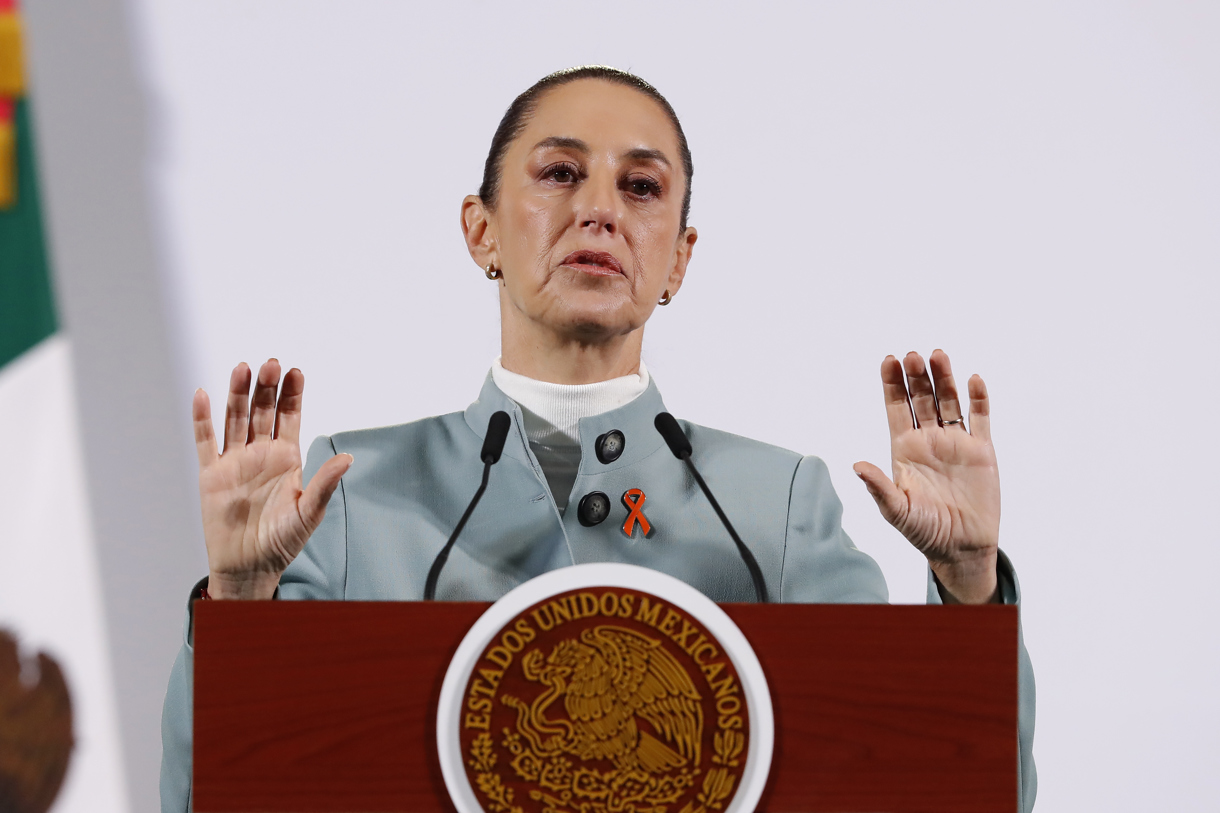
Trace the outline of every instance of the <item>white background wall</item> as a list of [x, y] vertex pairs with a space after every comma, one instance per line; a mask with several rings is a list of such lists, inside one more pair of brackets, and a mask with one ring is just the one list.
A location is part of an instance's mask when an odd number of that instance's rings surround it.
[[[1025, 634], [1038, 677], [1039, 811], [1211, 811], [1220, 797], [1220, 668], [1215, 611], [1217, 454], [1215, 360], [1220, 224], [1220, 6], [1200, 2], [864, 3], [359, 3], [129, 0], [139, 71], [151, 99], [149, 174], [162, 257], [159, 281], [176, 367], [163, 383], [181, 407], [182, 482], [191, 483], [187, 405], [197, 385], [221, 396], [232, 364], [275, 356], [308, 375], [305, 432], [309, 436], [461, 409], [473, 399], [499, 343], [495, 289], [467, 257], [457, 226], [461, 196], [476, 190], [491, 132], [512, 97], [548, 71], [599, 62], [637, 71], [667, 94], [686, 126], [696, 164], [692, 221], [701, 235], [683, 293], [649, 323], [645, 357], [675, 415], [824, 457], [829, 464], [855, 541], [882, 563], [895, 601], [922, 601], [923, 561], [882, 519], [849, 468], [859, 458], [887, 465], [888, 443], [876, 369], [884, 354], [945, 347], [962, 379], [977, 371], [989, 382], [1004, 491], [1003, 542], [1023, 580]], [[197, 529], [180, 537], [201, 564]]]

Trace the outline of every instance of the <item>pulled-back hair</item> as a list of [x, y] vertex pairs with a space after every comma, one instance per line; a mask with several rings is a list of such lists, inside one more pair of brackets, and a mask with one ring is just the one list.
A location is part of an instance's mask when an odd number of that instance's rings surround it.
[[633, 88], [655, 100], [664, 110], [675, 128], [685, 177], [685, 187], [681, 217], [681, 229], [685, 231], [690, 208], [693, 163], [687, 140], [679, 120], [671, 105], [654, 86], [634, 74], [607, 66], [592, 65], [564, 69], [545, 76], [515, 99], [504, 114], [494, 135], [486, 161], [479, 196], [489, 209], [494, 210], [497, 204], [505, 155], [511, 144], [527, 125], [542, 96], [551, 89], [580, 79], [597, 79]]

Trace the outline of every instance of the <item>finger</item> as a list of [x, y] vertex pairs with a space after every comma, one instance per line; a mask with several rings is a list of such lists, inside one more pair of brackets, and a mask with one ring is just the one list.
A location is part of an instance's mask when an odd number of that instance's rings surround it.
[[937, 349], [930, 356], [929, 363], [941, 425], [949, 424], [949, 429], [959, 425], [965, 430], [965, 423], [955, 424], [949, 423], [960, 420], [963, 415], [955, 382], [952, 372], [949, 358], [943, 350]]
[[243, 362], [237, 365], [231, 374], [229, 389], [226, 405], [224, 451], [244, 443], [247, 437], [248, 403], [251, 380], [251, 372], [248, 365]]
[[324, 516], [326, 508], [342, 477], [354, 462], [352, 455], [344, 453], [334, 456], [323, 465], [310, 481], [299, 500], [298, 509], [303, 521], [310, 532], [317, 528]]
[[909, 507], [907, 496], [876, 465], [862, 461], [856, 463], [853, 468], [858, 477], [863, 481], [867, 489], [877, 504], [883, 516], [891, 525], [898, 526], [904, 521]]
[[907, 384], [916, 421], [918, 426], [937, 426], [936, 400], [934, 390], [923, 359], [918, 353], [911, 351], [904, 359], [903, 365], [907, 376]]
[[968, 380], [968, 390], [970, 401], [970, 407], [969, 430], [971, 435], [987, 442], [991, 442], [990, 427], [990, 412], [988, 392], [985, 383], [979, 375], [975, 374]]
[[892, 439], [904, 433], [912, 430], [915, 426], [907, 391], [901, 363], [891, 354], [882, 361], [881, 374], [888, 425]]
[[277, 359], [271, 358], [261, 366], [255, 383], [254, 392], [251, 402], [251, 411], [247, 443], [258, 439], [269, 439], [274, 428], [276, 396], [280, 375], [280, 366]]
[[274, 437], [294, 442], [299, 442], [299, 436], [304, 380], [303, 374], [298, 368], [292, 368], [284, 377], [277, 404]]
[[194, 395], [192, 403], [192, 414], [195, 439], [199, 464], [201, 468], [209, 465], [217, 459], [217, 444], [211, 414], [210, 400], [206, 392], [202, 389], [197, 389]]

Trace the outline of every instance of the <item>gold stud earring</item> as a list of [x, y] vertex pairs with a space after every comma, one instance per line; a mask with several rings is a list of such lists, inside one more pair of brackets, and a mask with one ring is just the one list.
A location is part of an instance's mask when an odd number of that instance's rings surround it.
[[672, 301], [672, 297], [667, 288], [663, 294], [658, 304], [661, 306], [666, 306]]
[[489, 263], [485, 269], [485, 275], [490, 280], [497, 280], [502, 277], [502, 273], [500, 269], [494, 269], [492, 264]]

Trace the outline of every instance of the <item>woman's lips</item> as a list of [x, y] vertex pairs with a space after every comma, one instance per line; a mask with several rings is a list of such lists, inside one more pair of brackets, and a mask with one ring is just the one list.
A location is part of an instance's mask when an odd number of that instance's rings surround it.
[[579, 250], [569, 254], [563, 260], [562, 265], [570, 267], [585, 273], [596, 275], [609, 276], [622, 275], [623, 271], [620, 263], [611, 253], [587, 250]]

